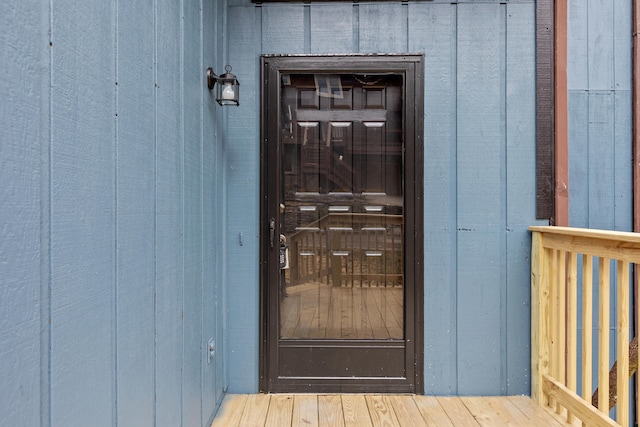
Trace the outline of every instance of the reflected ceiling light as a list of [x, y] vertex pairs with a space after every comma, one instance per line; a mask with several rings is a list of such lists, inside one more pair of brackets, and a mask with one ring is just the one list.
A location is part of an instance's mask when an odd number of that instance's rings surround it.
[[[215, 74], [213, 68], [209, 67], [206, 71], [207, 79], [207, 83], [209, 90], [216, 88], [215, 99], [222, 106], [239, 106], [239, 83], [236, 76], [231, 73], [232, 67], [226, 64], [225, 69], [226, 73], [219, 76]], [[217, 87], [214, 86], [218, 83]]]

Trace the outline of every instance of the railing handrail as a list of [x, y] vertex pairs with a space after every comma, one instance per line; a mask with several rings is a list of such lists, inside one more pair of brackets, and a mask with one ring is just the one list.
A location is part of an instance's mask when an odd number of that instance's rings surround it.
[[548, 234], [555, 234], [559, 235], [584, 237], [599, 240], [613, 240], [637, 244], [640, 249], [640, 233], [620, 231], [595, 229], [590, 229], [573, 227], [551, 226], [530, 226], [529, 230], [533, 232], [538, 232]]
[[[541, 406], [554, 406], [557, 411], [566, 410], [568, 422], [576, 416], [588, 425], [603, 426], [628, 426], [629, 390], [628, 384], [629, 356], [629, 294], [631, 264], [640, 264], [640, 233], [548, 226], [533, 226], [528, 228], [532, 233], [532, 396]], [[617, 261], [617, 299], [613, 306], [617, 311], [616, 331], [618, 342], [616, 349], [618, 379], [615, 392], [618, 399], [617, 422], [609, 418], [609, 336], [610, 290], [612, 286], [610, 269], [612, 261]], [[598, 346], [599, 368], [597, 373], [598, 409], [591, 404], [591, 370], [593, 334], [591, 324], [595, 314], [591, 310], [593, 289], [598, 290]], [[580, 286], [583, 291], [582, 306], [582, 362], [583, 388], [580, 395], [576, 389], [577, 363], [578, 308], [577, 291]], [[578, 256], [582, 257], [582, 277], [579, 281]], [[598, 263], [593, 262], [593, 258], [598, 258]], [[597, 270], [597, 280], [593, 280]]]

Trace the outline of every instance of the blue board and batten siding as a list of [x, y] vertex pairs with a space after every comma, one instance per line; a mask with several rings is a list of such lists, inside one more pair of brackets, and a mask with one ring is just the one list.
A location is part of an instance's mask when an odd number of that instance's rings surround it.
[[632, 29], [631, 0], [569, 0], [568, 80], [569, 98], [569, 176], [570, 226], [628, 231], [632, 229], [632, 176], [633, 170], [631, 136], [631, 86], [631, 35]]
[[[430, 394], [528, 394], [530, 381], [530, 239], [526, 226], [543, 223], [535, 220], [535, 1], [464, 1], [252, 4], [249, 0], [200, 0], [124, 2], [27, 0], [0, 3], [0, 62], [5, 66], [0, 92], [0, 416], [2, 425], [122, 425], [205, 426], [227, 387], [234, 392], [258, 391], [259, 331], [259, 258], [260, 54], [425, 52], [424, 157], [425, 300], [424, 390]], [[570, 226], [631, 230], [631, 0], [569, 0], [569, 163]], [[241, 106], [221, 110], [204, 84], [204, 69], [212, 64], [218, 72], [228, 62], [241, 82]], [[216, 352], [210, 365], [204, 350], [209, 337], [216, 341]]]
[[[257, 260], [259, 198], [247, 196], [259, 194], [259, 54], [296, 54], [425, 52], [425, 219], [425, 355], [425, 392], [429, 394], [528, 394], [530, 386], [530, 238], [526, 227], [539, 222], [535, 220], [535, 2], [435, 2], [335, 4], [253, 4], [246, 0], [229, 1], [229, 58], [242, 84], [242, 105], [229, 115], [227, 238], [230, 254], [227, 262], [229, 317], [229, 385], [232, 392], [256, 392], [258, 383], [258, 269], [246, 260]], [[238, 245], [238, 235], [254, 236], [242, 246]]]
[[[48, 266], [41, 261], [46, 257], [48, 248], [42, 241], [41, 217], [46, 214], [41, 207], [41, 188], [47, 186], [47, 171], [41, 167], [41, 160], [47, 156], [48, 149], [40, 142], [48, 137], [48, 128], [39, 124], [49, 116], [48, 98], [41, 95], [47, 84], [47, 77], [42, 75], [41, 61], [47, 57], [46, 32], [42, 27], [42, 10], [36, 0], [0, 3], [0, 57], [7, 79], [0, 79], [0, 171], [0, 391], [0, 418], [8, 425], [38, 425], [40, 421], [40, 407], [47, 404], [46, 396], [41, 396], [41, 358], [41, 346], [48, 346], [46, 340], [41, 340], [41, 318], [47, 317], [48, 307], [46, 291], [41, 299], [41, 277], [48, 274]], [[29, 58], [22, 55], [24, 51], [29, 52]]]
[[[2, 239], [0, 243], [0, 424], [10, 426], [135, 425], [202, 426], [210, 420], [224, 391], [222, 316], [223, 241], [213, 237], [222, 235], [224, 165], [222, 146], [224, 115], [207, 89], [203, 73], [207, 65], [222, 69], [225, 3], [195, 0], [120, 2], [70, 1], [3, 2], [0, 7], [0, 62], [6, 67], [0, 85], [0, 189]], [[208, 364], [205, 346], [211, 336], [217, 343], [215, 358]]]

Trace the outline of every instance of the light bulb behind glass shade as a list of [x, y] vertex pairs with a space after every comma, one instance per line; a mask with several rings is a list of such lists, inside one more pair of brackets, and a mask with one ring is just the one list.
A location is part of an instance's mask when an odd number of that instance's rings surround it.
[[224, 86], [222, 93], [222, 99], [231, 100], [235, 99], [235, 93], [233, 87], [230, 83], [225, 83]]

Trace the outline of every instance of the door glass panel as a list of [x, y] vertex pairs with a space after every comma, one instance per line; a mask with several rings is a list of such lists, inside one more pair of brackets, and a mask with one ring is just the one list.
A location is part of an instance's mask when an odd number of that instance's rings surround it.
[[282, 169], [280, 287], [280, 339], [404, 339], [404, 276], [403, 269], [404, 233], [402, 99], [402, 75], [313, 74], [288, 74], [281, 77], [281, 133], [280, 148]]

